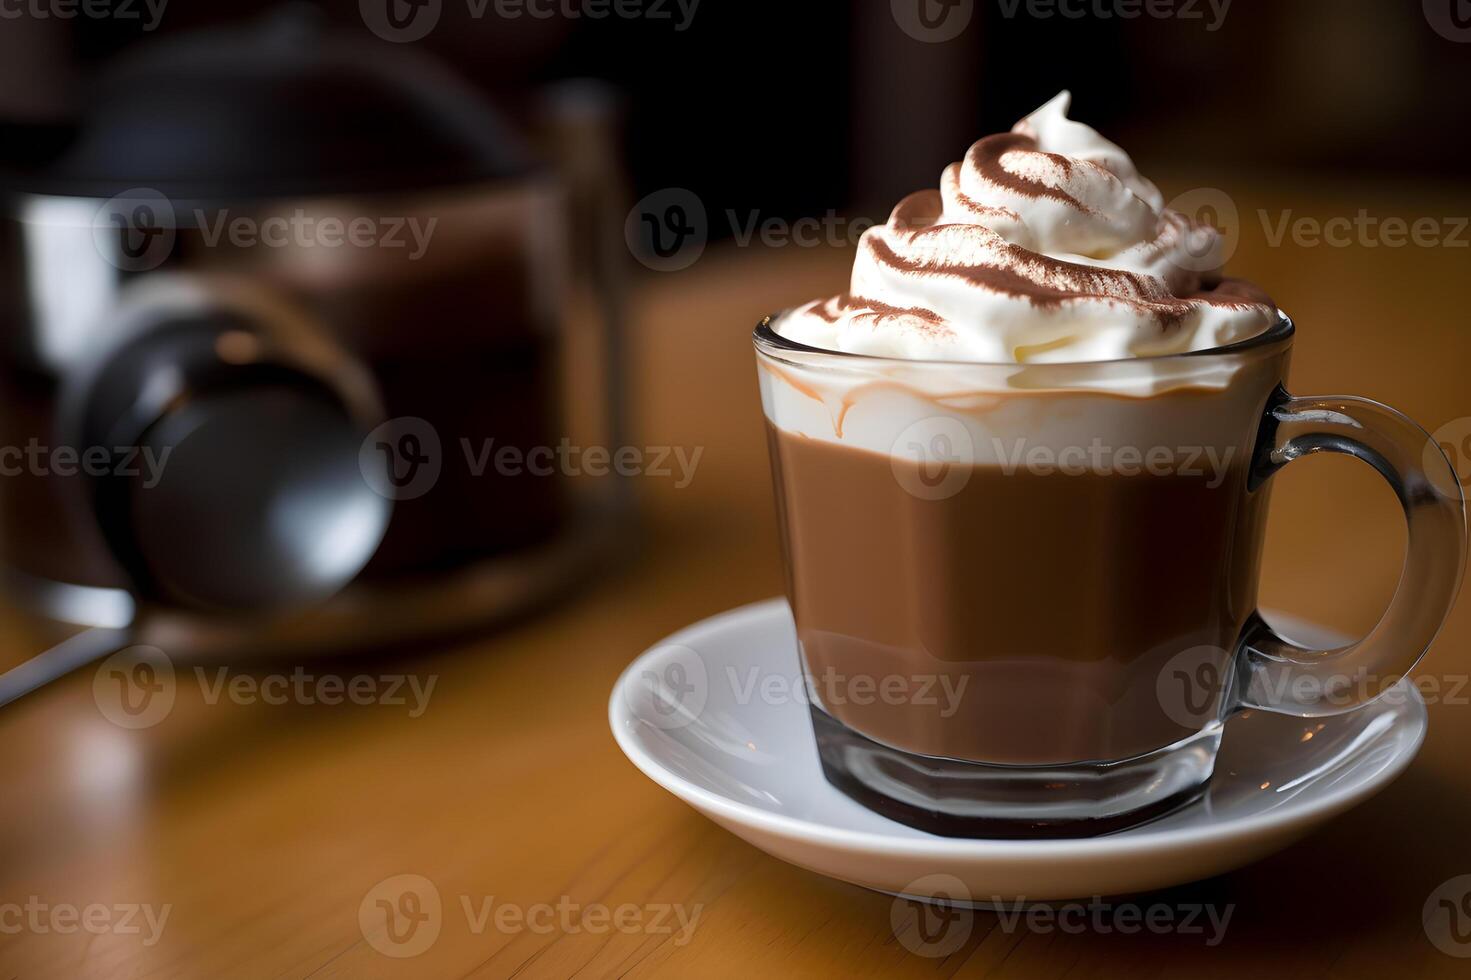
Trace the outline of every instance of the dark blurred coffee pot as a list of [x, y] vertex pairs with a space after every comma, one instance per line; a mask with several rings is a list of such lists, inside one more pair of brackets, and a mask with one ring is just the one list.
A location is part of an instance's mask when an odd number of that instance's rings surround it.
[[[527, 453], [567, 440], [570, 414], [581, 417], [582, 439], [616, 439], [616, 364], [595, 356], [597, 377], [567, 375], [573, 339], [562, 310], [569, 276], [567, 193], [498, 114], [440, 66], [408, 48], [341, 39], [289, 16], [241, 30], [199, 32], [148, 43], [108, 71], [75, 134], [47, 166], [11, 176], [0, 228], [0, 399], [0, 557], [11, 592], [58, 621], [131, 630], [166, 649], [324, 650], [390, 642], [467, 626], [519, 610], [553, 595], [606, 554], [617, 535], [623, 495], [615, 483], [500, 469], [495, 452]], [[615, 314], [603, 317], [597, 348], [617, 352]]]

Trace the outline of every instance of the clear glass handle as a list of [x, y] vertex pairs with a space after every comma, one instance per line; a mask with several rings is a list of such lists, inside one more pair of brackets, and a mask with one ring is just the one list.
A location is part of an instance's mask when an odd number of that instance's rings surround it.
[[1466, 524], [1463, 496], [1456, 472], [1426, 432], [1402, 414], [1371, 400], [1348, 396], [1294, 397], [1281, 390], [1265, 413], [1252, 479], [1257, 485], [1296, 458], [1320, 452], [1335, 452], [1353, 456], [1370, 464], [1390, 483], [1404, 510], [1408, 533], [1405, 562], [1394, 597], [1375, 627], [1359, 641], [1334, 649], [1310, 649], [1284, 639], [1256, 615], [1244, 631], [1238, 653], [1237, 704], [1304, 716], [1335, 714], [1361, 706], [1413, 669], [1444, 623], [1458, 591], [1465, 558]]

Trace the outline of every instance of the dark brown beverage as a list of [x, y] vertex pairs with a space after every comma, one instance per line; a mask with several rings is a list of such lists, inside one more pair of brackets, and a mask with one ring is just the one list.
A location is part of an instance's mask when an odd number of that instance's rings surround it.
[[805, 667], [822, 707], [844, 725], [880, 743], [920, 755], [1008, 765], [1043, 765], [1132, 758], [1196, 734], [1157, 686], [1173, 657], [1224, 676], [1240, 632], [1255, 606], [1267, 491], [1248, 489], [1247, 459], [1233, 458], [1218, 472], [1182, 464], [1160, 472], [1029, 472], [1025, 466], [974, 465], [960, 490], [942, 499], [920, 499], [902, 469], [922, 463], [786, 432], [767, 423], [790, 581], [789, 586]]
[[[965, 836], [1088, 836], [1124, 829], [1188, 803], [1208, 787], [1227, 715], [1244, 706], [1311, 716], [1347, 710], [1368, 698], [1343, 695], [1345, 668], [1404, 674], [1434, 636], [1459, 583], [1463, 521], [1459, 488], [1423, 489], [1452, 472], [1410, 420], [1362, 398], [1293, 398], [1284, 387], [1293, 326], [1261, 288], [1223, 274], [1230, 243], [1213, 225], [1172, 209], [1120, 148], [1069, 117], [1065, 91], [1003, 133], [981, 138], [931, 186], [909, 195], [859, 240], [847, 289], [767, 317], [754, 335], [798, 638], [810, 685], [814, 737], [826, 779], [861, 804], [918, 829]], [[1367, 460], [1395, 487], [1411, 529], [1405, 570], [1394, 602], [1368, 637], [1340, 649], [1312, 651], [1276, 634], [1254, 608], [1269, 476], [1295, 458], [1328, 450]]]

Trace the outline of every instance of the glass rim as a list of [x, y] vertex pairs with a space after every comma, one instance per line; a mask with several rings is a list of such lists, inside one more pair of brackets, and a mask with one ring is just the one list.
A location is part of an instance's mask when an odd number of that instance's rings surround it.
[[1295, 334], [1294, 321], [1279, 308], [1277, 321], [1266, 330], [1224, 346], [1188, 351], [1098, 360], [1022, 362], [1006, 361], [952, 360], [924, 358], [905, 358], [835, 350], [810, 346], [780, 335], [771, 326], [773, 320], [782, 314], [770, 314], [762, 318], [751, 336], [758, 350], [771, 356], [783, 352], [875, 364], [914, 365], [985, 368], [1009, 368], [1084, 369], [1095, 366], [1164, 362], [1176, 359], [1196, 359], [1233, 355], [1246, 351], [1289, 341]]

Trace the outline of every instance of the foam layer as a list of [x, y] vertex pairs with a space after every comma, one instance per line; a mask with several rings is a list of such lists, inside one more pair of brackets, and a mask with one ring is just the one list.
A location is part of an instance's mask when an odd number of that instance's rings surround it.
[[1125, 152], [1089, 127], [1066, 118], [1071, 96], [1064, 91], [1005, 133], [982, 139], [942, 174], [939, 188], [917, 192], [898, 203], [886, 224], [869, 229], [860, 241], [848, 292], [794, 309], [775, 320], [774, 329], [794, 341], [825, 349], [898, 358], [1003, 363], [1036, 363], [1109, 360], [1202, 350], [1227, 345], [1267, 330], [1280, 316], [1270, 298], [1251, 284], [1222, 277], [1222, 238], [1218, 231], [1165, 208], [1160, 191], [1139, 173]]

